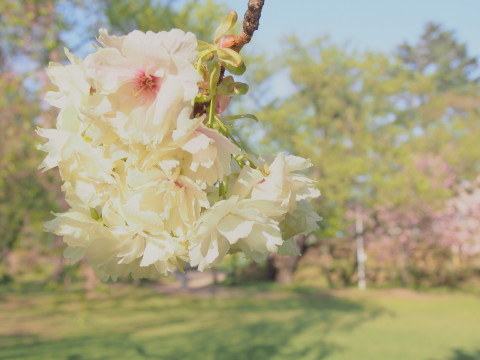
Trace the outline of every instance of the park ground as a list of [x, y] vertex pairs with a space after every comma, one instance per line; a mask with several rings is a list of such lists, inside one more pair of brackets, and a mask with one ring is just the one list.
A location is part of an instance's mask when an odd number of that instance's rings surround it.
[[88, 292], [72, 287], [68, 290], [25, 287], [20, 286], [0, 287], [0, 360], [28, 359], [55, 360], [137, 359], [262, 360], [317, 360], [321, 359], [346, 360], [480, 360], [480, 295], [473, 293], [445, 291], [417, 291], [401, 289], [369, 290], [363, 292], [353, 289], [330, 291], [304, 287], [280, 287], [276, 285], [260, 285], [236, 287], [204, 286], [183, 291], [173, 286], [109, 284]]

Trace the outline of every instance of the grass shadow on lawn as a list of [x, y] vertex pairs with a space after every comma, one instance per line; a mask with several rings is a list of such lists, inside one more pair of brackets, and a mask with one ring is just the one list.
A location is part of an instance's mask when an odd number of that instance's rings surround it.
[[454, 349], [449, 357], [444, 360], [480, 360], [480, 349], [475, 351], [467, 351], [460, 349]]
[[167, 297], [144, 289], [133, 289], [130, 294], [94, 300], [86, 300], [72, 295], [64, 296], [43, 294], [35, 299], [30, 298], [23, 303], [30, 306], [20, 306], [10, 316], [0, 315], [7, 319], [14, 329], [0, 337], [0, 360], [29, 359], [67, 359], [71, 360], [122, 359], [166, 359], [171, 360], [193, 358], [204, 360], [311, 359], [320, 360], [342, 350], [342, 346], [329, 340], [329, 334], [333, 331], [346, 333], [368, 321], [385, 314], [384, 310], [369, 304], [351, 301], [316, 292], [278, 296], [274, 292], [265, 294], [250, 293], [234, 297], [203, 298], [184, 296]]

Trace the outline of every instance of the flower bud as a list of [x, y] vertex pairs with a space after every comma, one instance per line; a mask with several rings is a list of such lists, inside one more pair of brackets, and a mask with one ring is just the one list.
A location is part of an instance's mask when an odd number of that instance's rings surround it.
[[215, 110], [216, 114], [218, 115], [225, 111], [229, 104], [231, 100], [231, 96], [217, 95], [216, 99]]
[[218, 46], [222, 48], [228, 48], [234, 45], [236, 40], [236, 36], [234, 35], [223, 35], [218, 41]]

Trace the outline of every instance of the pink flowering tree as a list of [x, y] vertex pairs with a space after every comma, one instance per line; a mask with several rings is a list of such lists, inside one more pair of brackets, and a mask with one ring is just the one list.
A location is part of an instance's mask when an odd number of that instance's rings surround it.
[[478, 261], [480, 253], [480, 176], [472, 181], [465, 181], [457, 187], [455, 196], [447, 200], [444, 209], [436, 214], [433, 225], [433, 231], [438, 242], [451, 250], [455, 264], [460, 266], [475, 263], [478, 265]]
[[404, 284], [455, 284], [474, 266], [478, 266], [479, 245], [479, 200], [478, 179], [458, 185], [458, 181], [454, 171], [441, 157], [430, 155], [418, 156], [413, 163], [419, 174], [425, 175], [428, 183], [425, 183], [432, 192], [428, 193], [420, 186], [420, 192], [411, 198], [411, 202], [400, 205], [392, 204], [379, 205], [366, 212], [364, 220], [367, 225], [365, 234], [367, 241], [370, 280], [377, 283], [394, 282], [399, 280]]

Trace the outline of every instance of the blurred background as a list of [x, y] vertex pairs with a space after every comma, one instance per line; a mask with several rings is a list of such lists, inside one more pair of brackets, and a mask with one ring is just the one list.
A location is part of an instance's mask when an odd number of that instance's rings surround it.
[[193, 356], [203, 359], [373, 359], [480, 360], [480, 89], [478, 59], [480, 52], [480, 2], [475, 0], [369, 1], [309, 1], [266, 0], [260, 27], [244, 50], [250, 93], [230, 105], [233, 113], [256, 113], [260, 123], [238, 120], [239, 134], [252, 152], [286, 152], [313, 159], [312, 172], [323, 195], [314, 205], [322, 219], [319, 232], [295, 238], [302, 256], [272, 256], [258, 265], [235, 254], [213, 270], [201, 274], [192, 270], [160, 280], [100, 282], [85, 262], [72, 266], [62, 256], [62, 239], [42, 231], [43, 223], [66, 208], [57, 172], [40, 173], [37, 169], [44, 155], [36, 149], [41, 140], [34, 131], [37, 126], [53, 127], [57, 113], [41, 99], [52, 87], [44, 71], [49, 61], [66, 63], [63, 47], [82, 57], [93, 50], [91, 44], [101, 26], [113, 34], [124, 34], [134, 29], [158, 31], [175, 27], [194, 32], [200, 39], [211, 42], [214, 30], [228, 10], [236, 10], [242, 20], [248, 0], [2, 0], [0, 8], [0, 359], [183, 359]]

